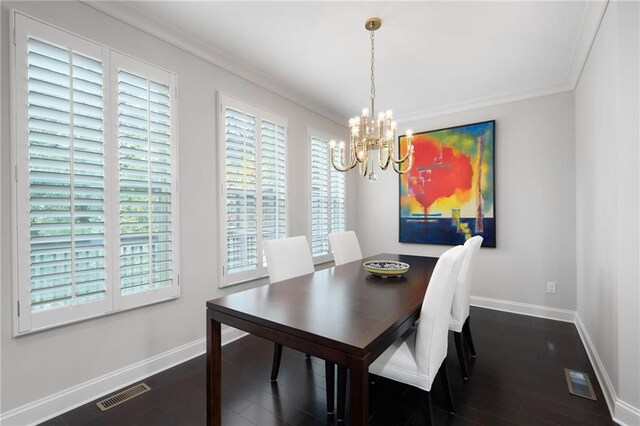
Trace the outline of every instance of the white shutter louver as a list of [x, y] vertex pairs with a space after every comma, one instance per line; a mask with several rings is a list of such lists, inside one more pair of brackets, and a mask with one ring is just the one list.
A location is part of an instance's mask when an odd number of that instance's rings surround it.
[[101, 61], [33, 38], [27, 40], [29, 177], [31, 311], [37, 312], [105, 298], [104, 152], [103, 143], [103, 71]]
[[120, 216], [120, 278], [121, 296], [172, 286], [173, 279], [172, 196], [172, 164], [170, 87], [148, 78], [120, 69], [117, 76], [118, 88], [118, 130], [119, 152]]
[[257, 158], [256, 137], [256, 117], [231, 108], [225, 108], [225, 151], [226, 229], [227, 273], [232, 274], [257, 268], [257, 209], [256, 198], [257, 190], [256, 167]]

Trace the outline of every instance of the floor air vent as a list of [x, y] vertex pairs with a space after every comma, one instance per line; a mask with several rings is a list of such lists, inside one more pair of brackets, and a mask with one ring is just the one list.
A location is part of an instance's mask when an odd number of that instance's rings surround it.
[[97, 405], [103, 412], [114, 407], [129, 400], [142, 394], [152, 389], [144, 383], [140, 383], [130, 388], [116, 394], [97, 403]]
[[567, 383], [570, 393], [581, 397], [593, 400], [597, 400], [588, 374], [583, 372], [572, 370], [565, 368], [564, 370]]

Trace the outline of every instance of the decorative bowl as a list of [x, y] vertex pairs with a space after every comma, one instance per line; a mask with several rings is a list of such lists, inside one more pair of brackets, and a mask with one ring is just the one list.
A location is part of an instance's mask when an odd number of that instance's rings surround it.
[[365, 270], [375, 276], [378, 276], [384, 278], [391, 277], [400, 276], [408, 271], [410, 267], [410, 265], [406, 263], [402, 262], [386, 260], [374, 260], [362, 263]]

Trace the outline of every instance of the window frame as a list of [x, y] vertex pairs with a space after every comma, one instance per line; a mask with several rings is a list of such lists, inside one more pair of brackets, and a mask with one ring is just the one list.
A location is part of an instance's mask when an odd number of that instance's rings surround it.
[[[310, 244], [313, 245], [313, 219], [312, 186], [313, 182], [312, 165], [312, 142], [313, 138], [325, 140], [328, 144], [330, 140], [340, 140], [340, 138], [330, 136], [328, 133], [309, 127], [308, 130], [308, 148], [307, 163], [309, 172], [308, 183], [309, 197], [308, 195], [309, 217], [308, 237]], [[328, 212], [327, 226], [328, 230], [327, 239], [329, 234], [333, 232], [332, 225], [332, 187], [331, 183], [333, 171], [333, 167], [331, 163], [331, 159], [329, 156], [328, 161], [328, 179], [327, 183], [328, 193], [328, 203], [327, 214]], [[313, 255], [313, 247], [311, 246], [312, 256], [314, 264], [316, 265], [333, 261], [333, 255], [331, 251], [330, 242], [328, 254]], [[348, 207], [347, 202], [347, 174], [344, 172], [344, 198], [343, 202], [344, 206], [344, 216], [343, 220], [345, 224], [345, 232], [347, 228]], [[338, 174], [343, 172], [336, 171]]]
[[[117, 51], [107, 46], [12, 9], [10, 13], [10, 26], [11, 30], [9, 71], [11, 88], [9, 105], [11, 149], [11, 194], [12, 306], [12, 330], [15, 337], [107, 315], [121, 311], [178, 298], [180, 294], [179, 276], [180, 266], [179, 249], [178, 134], [178, 118], [177, 77], [175, 73]], [[49, 44], [99, 60], [102, 64], [103, 138], [104, 256], [105, 291], [103, 300], [95, 301], [46, 310], [35, 313], [31, 312], [30, 233], [29, 205], [30, 193], [29, 162], [29, 139], [28, 68], [27, 43], [30, 38], [37, 39]], [[135, 64], [135, 71], [144, 68], [148, 79], [151, 74], [158, 72], [168, 77], [170, 89], [170, 117], [172, 221], [173, 280], [172, 285], [158, 290], [171, 290], [158, 292], [154, 290], [145, 292], [143, 297], [122, 296], [116, 276], [120, 274], [119, 184], [118, 177], [119, 165], [117, 73], [113, 74], [112, 69], [123, 57], [131, 65]]]
[[226, 108], [234, 109], [255, 117], [256, 152], [256, 207], [257, 227], [256, 248], [259, 259], [263, 250], [262, 173], [260, 168], [262, 163], [262, 135], [261, 126], [263, 119], [285, 128], [285, 186], [286, 190], [285, 203], [285, 235], [289, 237], [290, 229], [290, 206], [288, 189], [289, 185], [289, 128], [287, 118], [222, 92], [218, 90], [218, 163], [219, 201], [218, 212], [219, 242], [220, 264], [218, 273], [219, 281], [219, 288], [240, 284], [268, 277], [268, 271], [266, 266], [259, 263], [255, 269], [229, 274], [227, 273], [228, 261], [227, 244], [226, 207]]

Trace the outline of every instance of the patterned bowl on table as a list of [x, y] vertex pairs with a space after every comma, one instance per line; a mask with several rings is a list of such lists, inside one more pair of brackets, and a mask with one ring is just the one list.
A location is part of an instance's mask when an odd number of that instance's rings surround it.
[[375, 276], [379, 276], [384, 278], [389, 277], [400, 276], [408, 271], [410, 267], [410, 265], [406, 263], [402, 262], [386, 260], [374, 260], [362, 263], [365, 270]]

